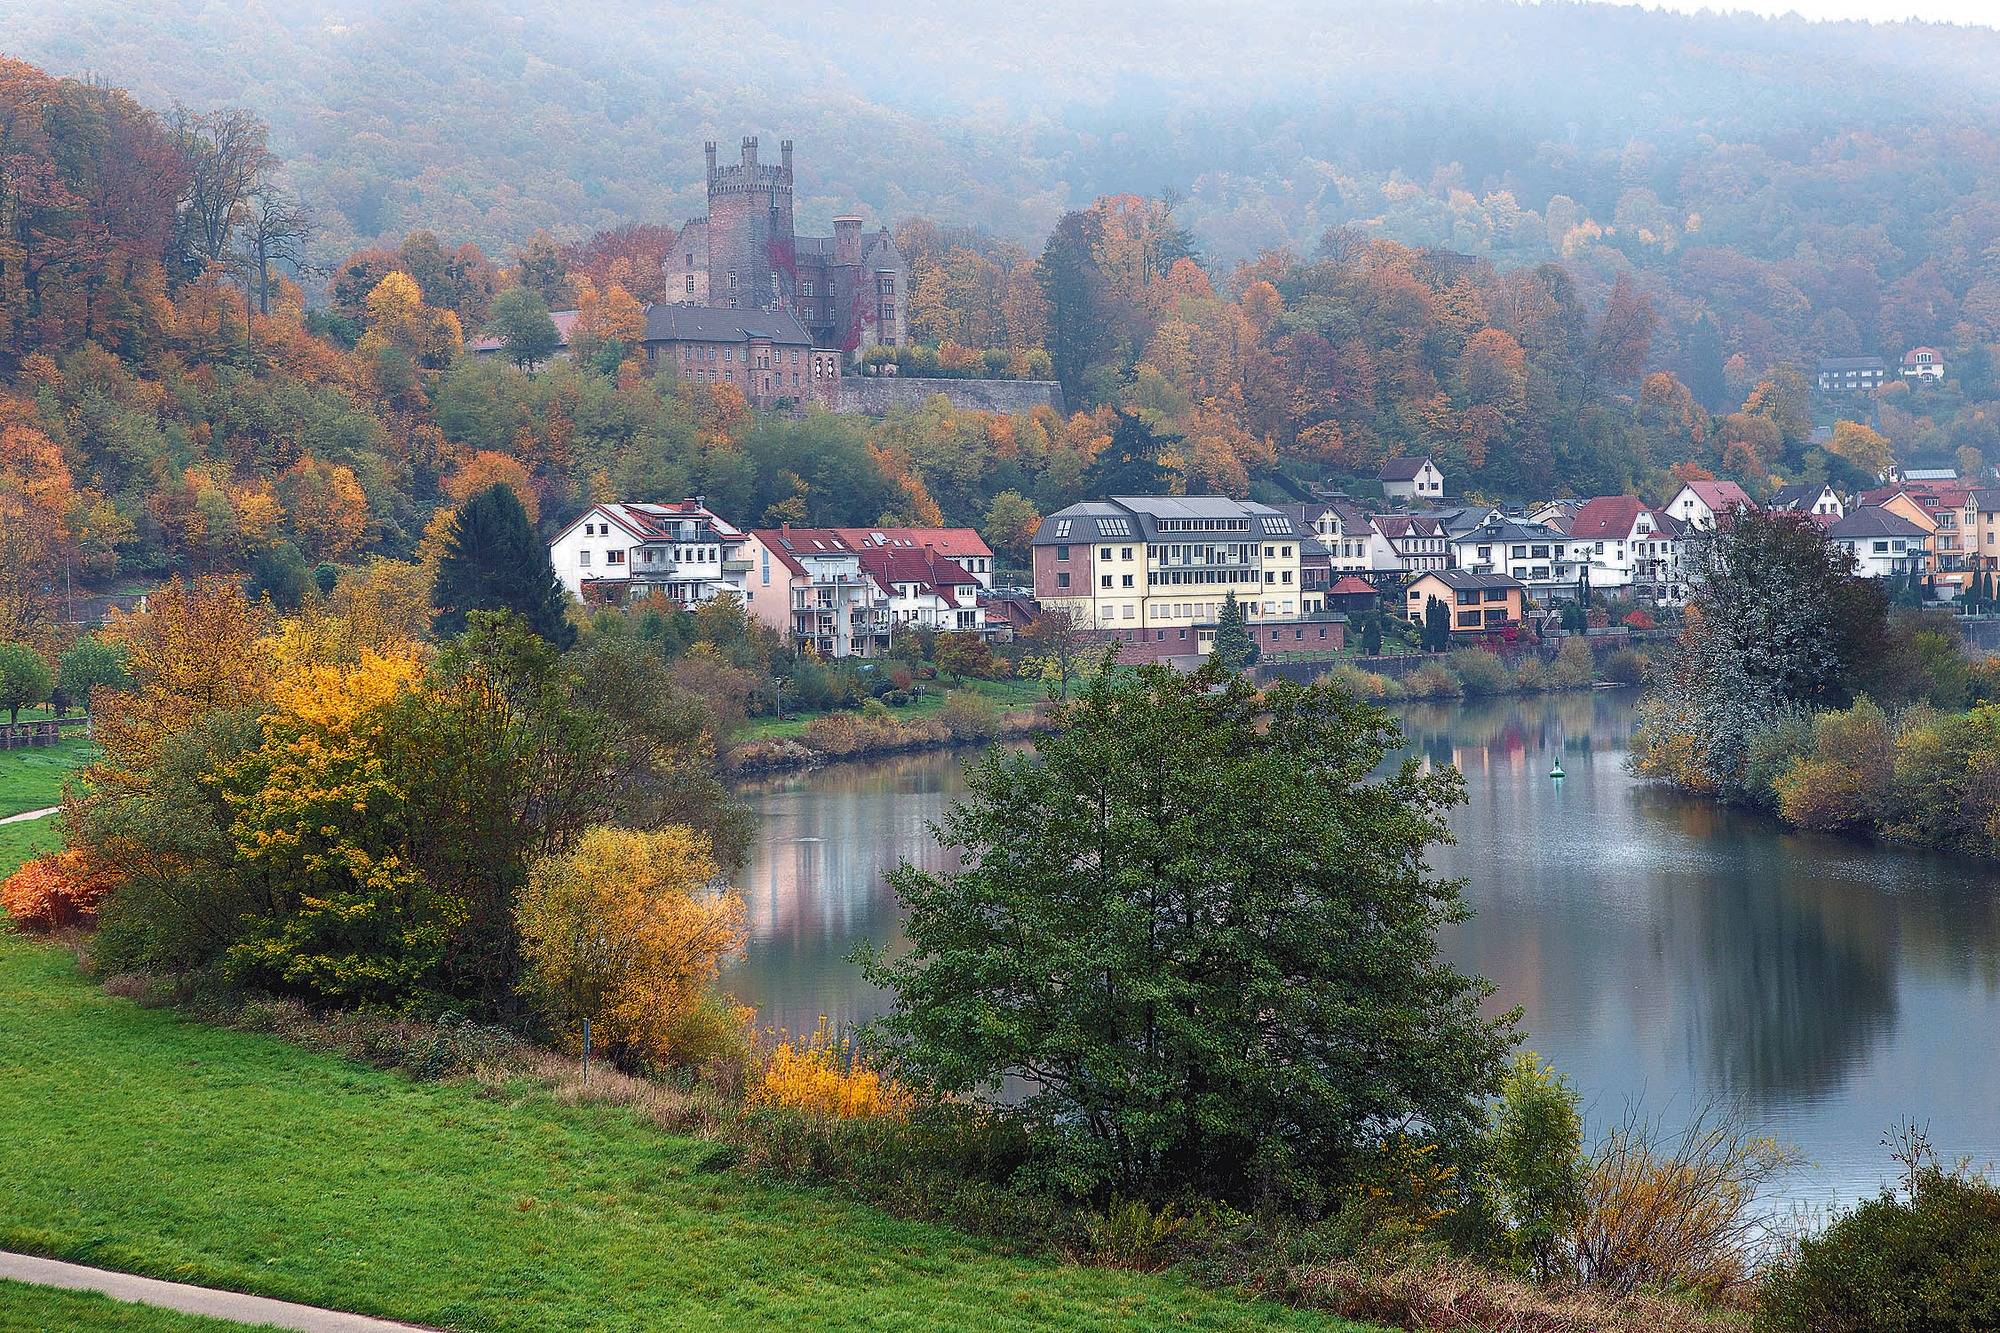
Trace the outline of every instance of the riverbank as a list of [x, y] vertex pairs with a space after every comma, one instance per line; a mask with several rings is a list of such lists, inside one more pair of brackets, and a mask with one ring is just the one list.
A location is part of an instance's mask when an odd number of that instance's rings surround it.
[[903, 1220], [828, 1193], [728, 1168], [713, 1143], [662, 1132], [629, 1081], [600, 1076], [601, 1101], [570, 1081], [542, 1083], [501, 1070], [425, 1084], [258, 1034], [214, 1026], [108, 994], [87, 983], [61, 947], [0, 936], [0, 1064], [21, 1072], [0, 1085], [0, 1110], [11, 1130], [0, 1150], [0, 1247], [445, 1328], [559, 1330], [891, 1324], [996, 1328], [1312, 1328], [1353, 1333], [1361, 1326], [1191, 1285], [1181, 1280], [1023, 1256], [945, 1227]]

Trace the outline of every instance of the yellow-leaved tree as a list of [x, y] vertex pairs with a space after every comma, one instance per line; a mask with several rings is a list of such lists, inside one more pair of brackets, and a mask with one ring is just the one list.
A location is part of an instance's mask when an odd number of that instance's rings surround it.
[[713, 990], [722, 962], [744, 941], [742, 897], [732, 888], [714, 888], [720, 873], [705, 835], [679, 825], [646, 832], [603, 826], [586, 831], [571, 850], [536, 863], [517, 910], [529, 987], [553, 1025], [574, 1045], [585, 1019], [591, 1021], [593, 1043], [627, 1064], [690, 1065], [743, 1047], [751, 1013]]

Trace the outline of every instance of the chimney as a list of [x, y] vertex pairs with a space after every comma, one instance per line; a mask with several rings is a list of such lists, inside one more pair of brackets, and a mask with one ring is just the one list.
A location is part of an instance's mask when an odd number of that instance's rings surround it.
[[793, 142], [789, 137], [781, 141], [781, 161], [783, 171], [788, 174], [792, 171], [793, 161]]
[[744, 136], [741, 142], [741, 163], [747, 168], [753, 168], [757, 166], [758, 160], [758, 140], [756, 136]]

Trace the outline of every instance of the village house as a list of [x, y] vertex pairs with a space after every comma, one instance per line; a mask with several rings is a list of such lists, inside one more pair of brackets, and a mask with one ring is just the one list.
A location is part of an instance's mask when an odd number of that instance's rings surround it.
[[1944, 357], [1937, 349], [1926, 346], [1911, 348], [1904, 356], [1901, 365], [1901, 376], [1906, 380], [1920, 380], [1941, 381], [1946, 375], [1946, 363]]
[[825, 657], [875, 656], [886, 650], [897, 628], [988, 634], [1012, 632], [1008, 625], [988, 620], [984, 598], [990, 585], [992, 556], [985, 543], [968, 529], [882, 528], [795, 528], [787, 525], [749, 533], [751, 570], [746, 582], [746, 607], [753, 616]]
[[1570, 536], [1554, 527], [1503, 517], [1493, 517], [1476, 527], [1450, 538], [1454, 568], [1476, 573], [1503, 573], [1522, 582], [1530, 591], [1561, 595], [1573, 591], [1579, 566], [1569, 555]]
[[587, 602], [622, 602], [655, 595], [687, 607], [727, 594], [743, 597], [749, 564], [742, 551], [748, 536], [710, 511], [701, 496], [669, 504], [594, 503], [549, 542], [550, 559], [559, 582], [572, 596]]
[[1826, 529], [1828, 539], [1854, 557], [1854, 572], [1864, 578], [1907, 577], [1913, 573], [1921, 575], [1926, 567], [1926, 545], [1929, 535], [1918, 523], [1883, 505], [1863, 505], [1855, 508]]
[[1752, 512], [1758, 507], [1737, 482], [1722, 480], [1703, 480], [1686, 483], [1666, 507], [1666, 513], [1691, 530], [1715, 531], [1724, 517], [1734, 512]]
[[1216, 623], [1228, 594], [1234, 594], [1248, 622], [1297, 619], [1303, 612], [1302, 563], [1306, 534], [1288, 515], [1273, 506], [1218, 497], [1151, 496], [1110, 498], [1071, 505], [1044, 518], [1033, 539], [1034, 598], [1046, 609], [1065, 609], [1103, 637], [1133, 645], [1128, 661], [1198, 654], [1199, 627]]
[[1435, 597], [1447, 607], [1453, 636], [1490, 635], [1521, 624], [1525, 606], [1525, 590], [1521, 582], [1503, 574], [1470, 572], [1462, 570], [1442, 570], [1423, 573], [1405, 589], [1405, 616], [1414, 623], [1422, 624], [1430, 600]]
[[1846, 514], [1846, 505], [1838, 493], [1828, 483], [1802, 483], [1787, 484], [1774, 494], [1768, 507], [1772, 510], [1807, 513], [1822, 519], [1838, 519]]
[[[1970, 587], [1971, 579], [1966, 539], [1968, 501], [1972, 492], [1953, 480], [1909, 480], [1864, 492], [1856, 507], [1881, 507], [1899, 515], [1925, 530], [1924, 563], [1919, 572], [1934, 577], [1936, 588], [1946, 597], [1956, 596]], [[1976, 527], [1976, 507], [1971, 525]]]
[[1585, 503], [1569, 523], [1570, 557], [1580, 577], [1587, 571], [1589, 586], [1598, 589], [1629, 589], [1636, 596], [1675, 605], [1687, 596], [1683, 543], [1686, 525], [1631, 496], [1596, 497]]
[[1881, 357], [1875, 356], [1823, 358], [1817, 364], [1815, 385], [1820, 391], [1839, 393], [1869, 392], [1879, 387], [1887, 377], [1887, 366]]
[[1390, 548], [1393, 569], [1404, 572], [1416, 572], [1447, 569], [1450, 565], [1450, 535], [1440, 520], [1428, 514], [1384, 514], [1372, 516], [1373, 525]]
[[1309, 534], [1308, 548], [1317, 547], [1325, 556], [1333, 575], [1397, 571], [1403, 568], [1396, 549], [1365, 510], [1348, 499], [1337, 499], [1301, 504], [1281, 504], [1274, 507], [1289, 516], [1302, 531]]
[[1981, 488], [1970, 492], [1968, 508], [1974, 521], [1967, 539], [1967, 548], [1973, 570], [1981, 573], [2000, 570], [2000, 488]]
[[1378, 474], [1386, 499], [1406, 503], [1414, 501], [1433, 503], [1441, 501], [1444, 494], [1444, 477], [1432, 460], [1426, 457], [1406, 457], [1388, 460]]

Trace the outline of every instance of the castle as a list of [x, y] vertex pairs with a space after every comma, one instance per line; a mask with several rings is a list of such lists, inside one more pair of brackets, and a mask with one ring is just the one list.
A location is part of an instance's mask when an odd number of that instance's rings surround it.
[[667, 275], [669, 299], [681, 305], [792, 313], [819, 348], [837, 349], [850, 360], [869, 347], [907, 345], [907, 267], [886, 227], [865, 234], [860, 217], [834, 218], [832, 237], [797, 237], [793, 212], [793, 144], [783, 140], [778, 164], [760, 163], [757, 137], [743, 137], [738, 163], [719, 164], [715, 142], [705, 144], [708, 215], [685, 223]]

